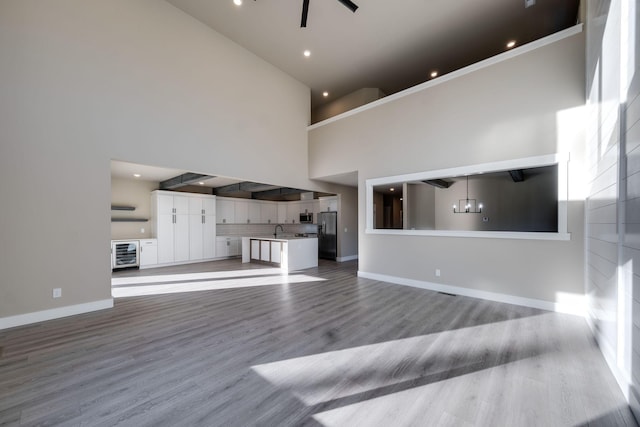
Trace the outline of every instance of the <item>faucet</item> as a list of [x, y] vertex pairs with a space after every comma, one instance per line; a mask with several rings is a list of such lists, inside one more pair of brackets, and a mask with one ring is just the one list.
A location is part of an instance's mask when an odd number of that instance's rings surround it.
[[277, 232], [279, 226], [281, 230], [284, 234], [284, 230], [282, 225], [281, 224], [277, 224], [275, 227], [274, 234], [274, 238], [277, 238]]

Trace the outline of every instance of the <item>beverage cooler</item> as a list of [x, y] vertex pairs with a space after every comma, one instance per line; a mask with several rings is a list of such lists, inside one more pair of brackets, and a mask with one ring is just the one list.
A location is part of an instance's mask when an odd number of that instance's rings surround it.
[[114, 240], [112, 243], [111, 253], [112, 263], [112, 269], [116, 269], [130, 267], [140, 267], [140, 255], [139, 240]]

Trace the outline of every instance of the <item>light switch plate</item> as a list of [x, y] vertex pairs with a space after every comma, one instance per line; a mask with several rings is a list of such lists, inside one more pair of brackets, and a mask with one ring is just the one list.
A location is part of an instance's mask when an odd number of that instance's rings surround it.
[[52, 294], [53, 298], [60, 298], [62, 293], [61, 288], [54, 288]]

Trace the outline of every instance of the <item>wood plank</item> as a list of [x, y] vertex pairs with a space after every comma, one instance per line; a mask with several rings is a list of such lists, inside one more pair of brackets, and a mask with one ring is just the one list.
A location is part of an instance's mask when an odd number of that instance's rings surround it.
[[[636, 425], [582, 318], [395, 285], [356, 277], [357, 262], [337, 263], [323, 260], [318, 267], [284, 277], [259, 264], [242, 264], [239, 259], [144, 270], [114, 271], [114, 277], [176, 285], [198, 283], [205, 290], [118, 298], [114, 308], [0, 332], [0, 424], [106, 425], [523, 425], [534, 419], [542, 425]], [[190, 273], [235, 272], [250, 287], [215, 287], [221, 284], [233, 284], [221, 274], [204, 277]]]

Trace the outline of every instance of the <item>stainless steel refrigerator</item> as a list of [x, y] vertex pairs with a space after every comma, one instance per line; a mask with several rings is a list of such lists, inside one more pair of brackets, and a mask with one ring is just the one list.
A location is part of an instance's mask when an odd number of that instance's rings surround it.
[[318, 254], [319, 258], [334, 260], [336, 260], [337, 252], [337, 212], [322, 212], [318, 213], [317, 221], [318, 227]]

